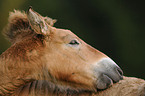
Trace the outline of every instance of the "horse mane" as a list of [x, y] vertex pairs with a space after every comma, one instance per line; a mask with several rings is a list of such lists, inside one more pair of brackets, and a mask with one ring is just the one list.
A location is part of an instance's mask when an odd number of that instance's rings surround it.
[[[31, 29], [26, 13], [24, 11], [14, 10], [14, 12], [10, 12], [9, 14], [8, 23], [4, 29], [3, 32], [4, 35], [12, 44], [22, 40], [22, 39], [26, 38], [31, 35], [31, 36], [36, 33]], [[45, 21], [50, 25], [53, 26], [56, 21], [55, 19], [52, 19], [48, 17], [44, 17]]]

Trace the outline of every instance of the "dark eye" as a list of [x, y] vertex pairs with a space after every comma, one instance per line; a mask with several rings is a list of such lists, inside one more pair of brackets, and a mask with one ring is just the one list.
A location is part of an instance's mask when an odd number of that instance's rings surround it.
[[75, 45], [79, 45], [78, 41], [77, 40], [73, 40], [68, 44]]

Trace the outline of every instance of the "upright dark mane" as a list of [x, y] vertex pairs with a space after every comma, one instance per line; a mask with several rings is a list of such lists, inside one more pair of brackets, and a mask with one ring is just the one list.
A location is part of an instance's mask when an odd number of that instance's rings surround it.
[[[22, 12], [18, 10], [14, 10], [14, 12], [10, 12], [8, 20], [8, 23], [6, 27], [4, 28], [3, 33], [6, 37], [11, 43], [14, 43], [21, 40], [22, 39], [30, 35], [35, 34], [31, 28], [26, 14], [23, 10]], [[48, 17], [44, 17], [44, 18], [49, 25], [53, 26], [53, 24], [57, 21], [55, 20], [54, 20]]]
[[28, 35], [33, 34], [33, 30], [31, 29], [28, 21], [27, 16], [25, 13], [26, 12], [22, 12], [14, 10], [14, 12], [10, 12], [9, 18], [8, 19], [8, 23], [6, 27], [5, 27], [3, 32], [6, 37], [9, 41], [13, 43], [17, 41], [18, 40], [19, 40]]

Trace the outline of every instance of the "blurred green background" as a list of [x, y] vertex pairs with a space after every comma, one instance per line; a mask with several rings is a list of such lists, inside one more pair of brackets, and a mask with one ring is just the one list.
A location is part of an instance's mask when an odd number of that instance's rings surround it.
[[[58, 21], [55, 25], [55, 26], [60, 28], [69, 29], [79, 36], [83, 40], [97, 49], [108, 55], [110, 57], [121, 67], [125, 74], [123, 75], [136, 77], [145, 79], [145, 1], [143, 0], [134, 0], [136, 1], [130, 0], [0, 0], [0, 30], [2, 31], [3, 27], [7, 24], [7, 19], [10, 11], [12, 11], [15, 9], [23, 10], [27, 10], [29, 6], [32, 6], [34, 10], [44, 16], [49, 16], [49, 17], [57, 19]], [[0, 35], [0, 54], [5, 51], [9, 46], [10, 48], [10, 43], [6, 40], [5, 40], [3, 35], [1, 33]]]

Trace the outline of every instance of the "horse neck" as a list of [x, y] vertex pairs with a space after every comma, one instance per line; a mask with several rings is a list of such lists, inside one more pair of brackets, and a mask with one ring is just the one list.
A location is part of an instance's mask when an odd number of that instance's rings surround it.
[[[16, 50], [13, 48], [14, 47], [10, 48], [3, 53], [0, 57], [0, 67], [1, 65], [0, 70], [0, 96], [2, 95], [6, 95], [11, 94], [17, 89], [22, 86], [32, 81], [36, 80], [36, 75], [40, 74], [41, 73], [37, 71], [37, 74], [36, 71], [38, 67], [34, 66], [32, 62], [33, 62], [36, 60], [29, 60], [30, 58], [21, 57], [20, 55], [24, 56], [23, 55], [25, 54], [15, 54], [14, 56], [13, 52]], [[36, 66], [38, 62], [39, 61], [36, 61]], [[41, 68], [40, 66], [39, 69]], [[19, 50], [18, 48], [17, 50]]]

